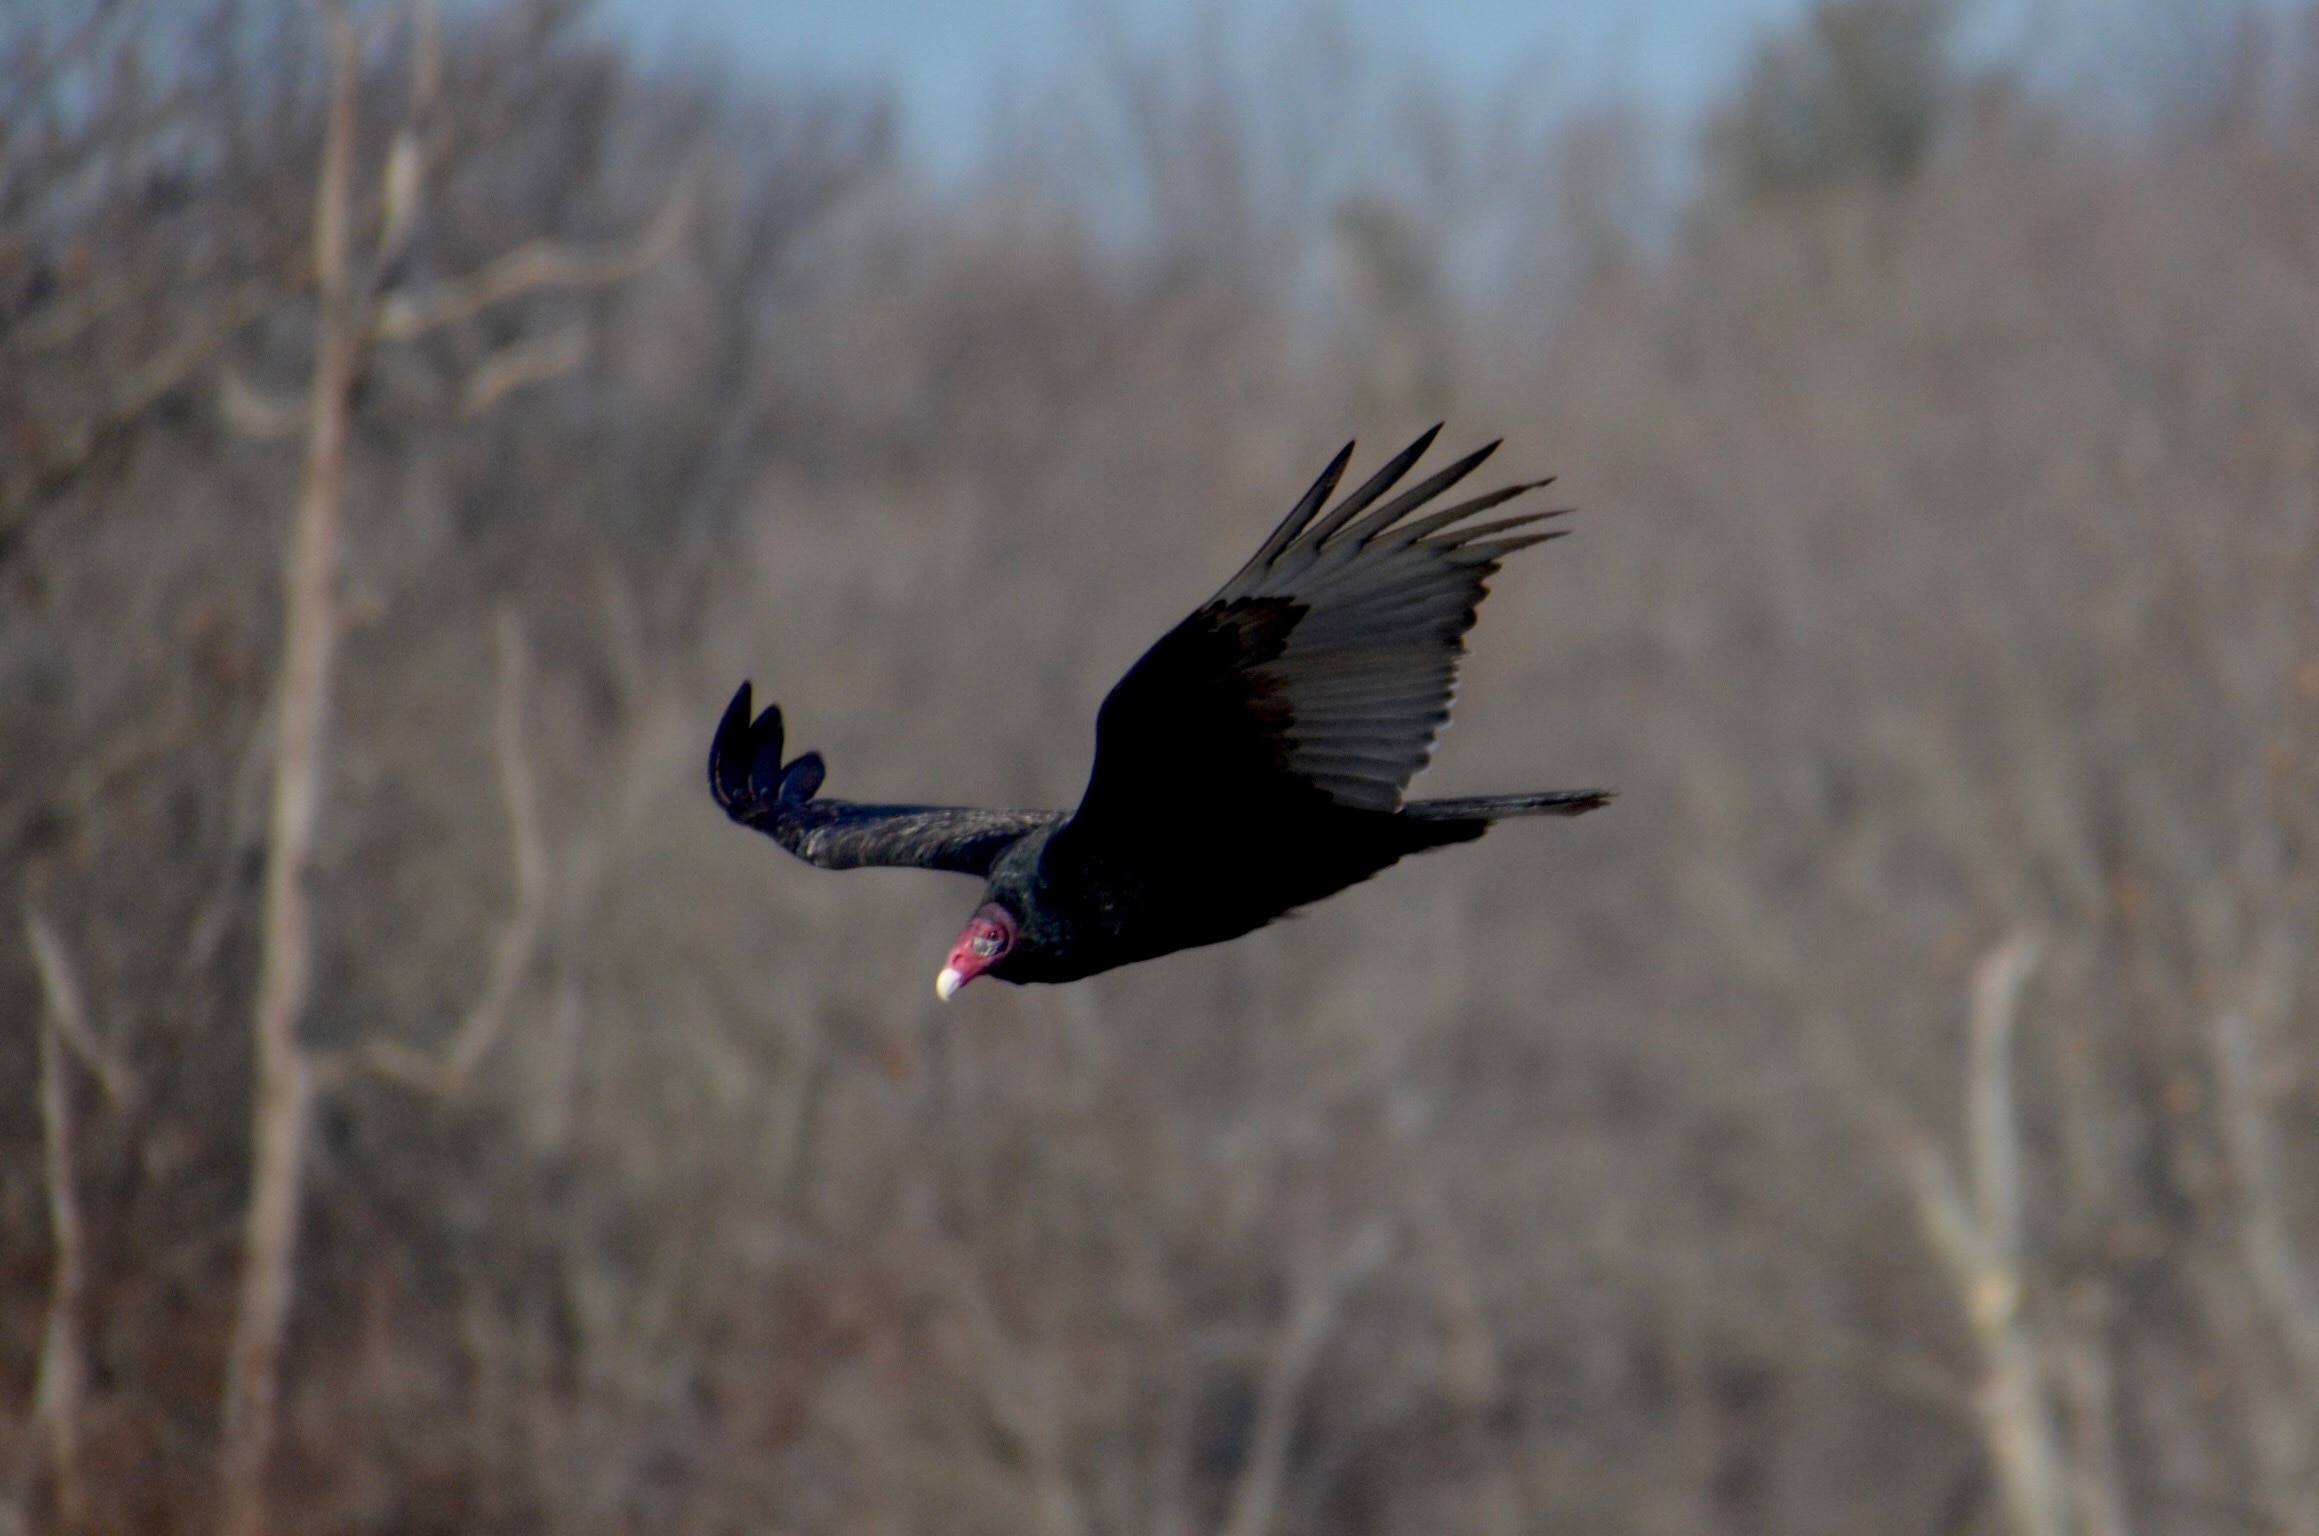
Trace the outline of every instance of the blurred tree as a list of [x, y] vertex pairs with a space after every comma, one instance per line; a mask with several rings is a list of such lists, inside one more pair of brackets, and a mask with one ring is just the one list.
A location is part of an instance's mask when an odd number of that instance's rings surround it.
[[[644, 228], [704, 135], [715, 148], [679, 248], [629, 284], [550, 292], [363, 350], [348, 396], [336, 659], [311, 860], [313, 987], [293, 1042], [315, 1074], [270, 1494], [274, 1527], [341, 1536], [397, 1531], [1404, 1533], [2021, 1531], [2319, 1532], [2319, 1074], [2311, 1063], [2319, 922], [2319, 301], [2319, 95], [2133, 135], [2017, 100], [1932, 126], [1904, 185], [1859, 160], [1812, 206], [1710, 198], [1672, 241], [1649, 238], [1650, 146], [1614, 121], [1488, 156], [1375, 153], [1376, 95], [1183, 60], [1138, 107], [1135, 77], [1086, 76], [1128, 146], [1113, 180], [930, 190], [881, 171], [874, 113], [636, 73], [547, 2], [454, 6], [408, 262], [373, 283], [411, 63], [401, 25], [366, 46], [348, 200], [349, 301], [447, 294], [539, 235], [580, 248]], [[0, 0], [0, 662], [0, 894], [31, 899], [1, 927], [0, 1038], [0, 1532], [214, 1530], [222, 1377], [242, 1266], [283, 565], [319, 335], [311, 249], [329, 72], [306, 0]], [[957, 892], [795, 881], [717, 818], [699, 788], [700, 728], [751, 669], [878, 791], [1059, 803], [1078, 788], [1086, 714], [1203, 567], [1216, 572], [1348, 425], [1348, 382], [1307, 284], [1323, 251], [1362, 292], [1453, 305], [1442, 410], [1572, 478], [1591, 513], [1565, 558], [1501, 591], [1445, 778], [1567, 762], [1631, 788], [1633, 815], [1419, 869], [1245, 943], [1069, 989], [988, 996], [935, 1023], [911, 954], [955, 932]], [[1498, 222], [1560, 259], [1480, 282], [1463, 233]], [[249, 292], [263, 310], [157, 395], [136, 385]], [[2028, 991], [1966, 985], [2016, 927], [2043, 940]], [[1870, 303], [1827, 277], [1859, 231], [1879, 243]], [[203, 35], [156, 85], [158, 15]], [[1437, 197], [1436, 164], [1484, 171]]]
[[1358, 407], [1369, 412], [1402, 411], [1421, 416], [1442, 413], [1451, 394], [1453, 343], [1434, 232], [1387, 197], [1373, 194], [1351, 197], [1338, 206], [1331, 225], [1361, 307], [1352, 371]]
[[[441, 158], [431, 132], [444, 69], [439, 11], [427, 0], [413, 4], [410, 105], [384, 164], [382, 208], [375, 249], [359, 252], [353, 227], [362, 43], [356, 20], [338, 0], [322, 0], [330, 68], [329, 104], [316, 183], [313, 256], [316, 342], [304, 418], [305, 467], [286, 560], [255, 1025], [254, 1149], [237, 1317], [228, 1359], [223, 1414], [221, 1528], [230, 1536], [261, 1536], [268, 1526], [265, 1479], [275, 1436], [281, 1360], [296, 1283], [295, 1257], [318, 1067], [299, 1030], [310, 998], [315, 951], [309, 882], [323, 793], [327, 714], [341, 629], [337, 543], [346, 494], [348, 445], [356, 384], [367, 353], [382, 342], [413, 342], [539, 291], [601, 289], [639, 275], [674, 248], [691, 206], [693, 175], [680, 180], [650, 228], [618, 250], [582, 251], [536, 238], [457, 279], [421, 285], [402, 281], [431, 161]], [[501, 738], [517, 845], [518, 905], [485, 995], [440, 1064], [416, 1055], [418, 1079], [461, 1086], [494, 1042], [539, 935], [542, 876], [521, 744], [521, 642], [511, 617], [503, 622], [502, 672], [511, 682]], [[476, 364], [459, 393], [466, 416], [479, 415], [523, 385], [546, 382], [578, 366], [585, 346], [570, 332], [559, 338], [505, 341]], [[405, 1049], [386, 1057], [411, 1077], [414, 1054]]]
[[1802, 27], [1764, 43], [1740, 92], [1709, 129], [1711, 158], [1731, 186], [1748, 198], [1808, 195], [1843, 185], [1901, 186], [1916, 176], [1956, 94], [1948, 44], [1955, 0], [1821, 0]]

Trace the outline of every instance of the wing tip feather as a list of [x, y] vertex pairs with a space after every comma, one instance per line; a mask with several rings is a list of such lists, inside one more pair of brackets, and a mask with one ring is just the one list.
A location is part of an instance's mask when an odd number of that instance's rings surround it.
[[730, 814], [738, 814], [747, 796], [753, 729], [752, 705], [753, 699], [752, 682], [744, 679], [731, 698], [713, 734], [706, 772], [713, 799]]
[[1400, 481], [1431, 446], [1446, 424], [1437, 421], [1379, 468], [1367, 482], [1346, 497], [1309, 529], [1302, 540], [1316, 547], [1325, 542]]
[[1268, 565], [1293, 544], [1319, 512], [1342, 478], [1357, 445], [1357, 439], [1348, 439], [1283, 520], [1273, 531], [1249, 562], [1247, 569], [1257, 569]]

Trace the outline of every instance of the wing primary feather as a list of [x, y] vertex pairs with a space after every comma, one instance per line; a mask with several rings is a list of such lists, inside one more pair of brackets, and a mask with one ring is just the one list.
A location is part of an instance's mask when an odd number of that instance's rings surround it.
[[1341, 480], [1356, 444], [1348, 440], [1284, 520], [1276, 528], [1243, 570], [1256, 570], [1266, 566], [1290, 545], [1318, 511]]
[[1469, 565], [1487, 564], [1498, 561], [1519, 550], [1567, 536], [1570, 530], [1563, 529], [1463, 546], [1454, 553], [1458, 563]]
[[729, 812], [747, 795], [752, 697], [751, 682], [744, 681], [733, 696], [714, 734], [707, 769], [713, 798]]
[[[1513, 484], [1457, 504], [1393, 528], [1388, 551], [1403, 549], [1463, 519], [1480, 514], [1524, 494], [1554, 484], [1554, 476], [1537, 481]], [[1560, 508], [1543, 515], [1560, 515], [1574, 509]]]
[[1432, 444], [1444, 424], [1436, 423], [1381, 468], [1364, 484], [1327, 513], [1310, 531], [1307, 537], [1309, 543], [1317, 547], [1396, 484]]
[[1431, 547], [1446, 550], [1455, 549], [1481, 539], [1540, 522], [1555, 515], [1553, 511], [1542, 511], [1453, 529], [1432, 540]]
[[993, 861], [1012, 843], [1065, 819], [1060, 812], [869, 804], [815, 799], [827, 773], [820, 753], [809, 751], [783, 765], [784, 725], [779, 706], [769, 706], [752, 720], [752, 688], [744, 681], [730, 701], [713, 737], [707, 767], [712, 794], [733, 820], [771, 837], [795, 856], [824, 868], [838, 869], [869, 865], [916, 867], [987, 876]]
[[[1052, 849], [1095, 847], [1108, 835], [1148, 840], [1147, 821], [1175, 790], [1176, 776], [1153, 767], [1155, 741], [1200, 754], [1219, 792], [1269, 793], [1280, 774], [1300, 780], [1344, 805], [1395, 811], [1413, 774], [1424, 769], [1455, 695], [1459, 659], [1498, 560], [1565, 533], [1542, 525], [1573, 510], [1563, 506], [1483, 520], [1483, 514], [1554, 482], [1551, 477], [1496, 488], [1435, 509], [1501, 447], [1494, 441], [1410, 480], [1442, 428], [1423, 433], [1333, 505], [1354, 448], [1341, 450], [1241, 571], [1203, 608], [1146, 652], [1106, 699], [1098, 716], [1096, 760], [1086, 793]], [[1485, 819], [1498, 815], [1572, 813], [1598, 802], [1581, 793], [1438, 803], [1415, 813], [1420, 819]]]
[[1486, 444], [1429, 477], [1362, 519], [1360, 523], [1346, 531], [1342, 538], [1357, 547], [1363, 546], [1405, 515], [1428, 502], [1463, 479], [1492, 455], [1503, 442], [1499, 439]]

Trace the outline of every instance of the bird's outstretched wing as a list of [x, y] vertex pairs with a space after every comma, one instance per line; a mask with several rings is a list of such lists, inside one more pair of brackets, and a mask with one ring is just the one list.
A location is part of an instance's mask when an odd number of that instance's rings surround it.
[[1147, 651], [1106, 697], [1098, 718], [1096, 759], [1073, 829], [1110, 835], [1184, 818], [1205, 818], [1217, 806], [1321, 795], [1341, 806], [1385, 812], [1398, 810], [1408, 781], [1427, 763], [1454, 696], [1458, 662], [1489, 578], [1506, 554], [1559, 535], [1531, 526], [1568, 508], [1477, 522], [1477, 516], [1549, 481], [1516, 484], [1415, 516], [1494, 452], [1493, 442], [1385, 500], [1429, 446], [1436, 426], [1325, 512], [1353, 450], [1348, 443], [1252, 558], [1216, 595]]
[[1019, 838], [1063, 819], [1061, 812], [867, 804], [814, 798], [826, 774], [820, 754], [811, 751], [783, 765], [784, 728], [777, 705], [751, 719], [751, 685], [745, 681], [735, 694], [714, 737], [708, 762], [710, 792], [733, 820], [767, 834], [800, 859], [827, 869], [879, 866], [916, 867], [985, 876], [1000, 853]]

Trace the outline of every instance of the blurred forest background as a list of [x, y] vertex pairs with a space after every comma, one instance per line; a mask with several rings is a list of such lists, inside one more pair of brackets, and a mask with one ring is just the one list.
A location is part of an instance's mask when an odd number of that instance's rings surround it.
[[[334, 12], [264, 0], [21, 0], [0, 8], [0, 1402], [0, 1532], [1541, 1533], [2319, 1532], [2319, 912], [2319, 31], [2275, 12], [2158, 6], [2144, 68], [2106, 93], [2062, 95], [1951, 62], [1956, 13], [1936, 0], [1831, 0], [1764, 50], [1707, 130], [1680, 198], [1647, 126], [1611, 110], [1532, 132], [1326, 43], [1270, 71], [1209, 40], [1107, 57], [1035, 100], [971, 186], [931, 187], [899, 158], [880, 102], [641, 72], [554, 0]], [[1255, 938], [1049, 991], [978, 985], [945, 1013], [929, 985], [973, 888], [904, 871], [822, 876], [722, 821], [700, 783], [709, 727], [748, 675], [851, 797], [1069, 806], [1102, 692], [1149, 640], [1222, 580], [1347, 434], [1374, 458], [1445, 415], [1453, 448], [1505, 433], [1504, 475], [1559, 473], [1579, 531], [1498, 578], [1430, 793], [1612, 783], [1614, 808], [1427, 858]]]

